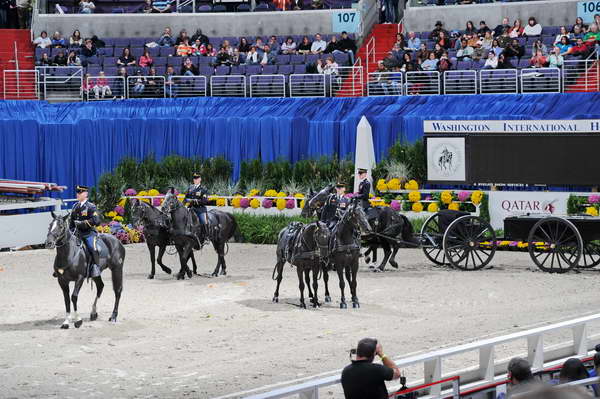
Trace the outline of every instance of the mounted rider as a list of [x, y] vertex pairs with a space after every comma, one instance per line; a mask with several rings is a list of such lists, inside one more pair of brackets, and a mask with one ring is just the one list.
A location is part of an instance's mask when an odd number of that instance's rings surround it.
[[77, 201], [73, 207], [70, 216], [69, 226], [71, 230], [75, 230], [76, 236], [82, 240], [92, 258], [92, 261], [87, 272], [87, 276], [92, 278], [100, 276], [100, 258], [96, 243], [98, 234], [95, 228], [100, 222], [96, 205], [88, 201], [88, 187], [80, 185], [76, 186], [76, 195]]
[[186, 191], [184, 201], [188, 203], [191, 210], [195, 212], [199, 220], [202, 231], [202, 236], [206, 238], [208, 235], [208, 218], [206, 205], [209, 203], [207, 189], [201, 185], [201, 175], [197, 172], [192, 175], [193, 183]]
[[354, 198], [358, 198], [361, 202], [363, 210], [367, 211], [368, 208], [370, 208], [370, 201], [369, 201], [371, 189], [371, 184], [367, 177], [367, 169], [359, 168], [357, 171], [360, 182], [358, 188], [358, 192], [354, 196]]
[[345, 196], [345, 183], [339, 182], [335, 185], [336, 192], [329, 195], [324, 205], [320, 220], [325, 223], [331, 230], [341, 218], [343, 213], [347, 208], [351, 201]]

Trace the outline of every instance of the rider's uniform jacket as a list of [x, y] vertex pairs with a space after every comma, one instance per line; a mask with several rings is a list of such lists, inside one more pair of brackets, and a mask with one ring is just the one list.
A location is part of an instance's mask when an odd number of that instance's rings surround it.
[[190, 185], [185, 195], [185, 200], [189, 201], [191, 208], [198, 208], [203, 207], [207, 205], [209, 201], [208, 202], [207, 190], [203, 186], [199, 185]]
[[343, 196], [339, 196], [336, 194], [331, 194], [327, 199], [323, 208], [323, 211], [321, 215], [321, 221], [326, 222], [335, 222], [339, 221], [339, 212], [345, 210], [350, 202], [349, 199]]
[[95, 231], [94, 227], [100, 223], [97, 207], [92, 203], [87, 200], [81, 203], [77, 202], [72, 208], [70, 220], [70, 226], [71, 230], [76, 229], [81, 235], [85, 235]]
[[368, 208], [370, 205], [369, 199], [371, 187], [371, 183], [369, 182], [367, 178], [364, 179], [364, 180], [360, 182], [357, 195], [355, 197], [360, 199], [361, 200], [361, 204], [363, 208]]

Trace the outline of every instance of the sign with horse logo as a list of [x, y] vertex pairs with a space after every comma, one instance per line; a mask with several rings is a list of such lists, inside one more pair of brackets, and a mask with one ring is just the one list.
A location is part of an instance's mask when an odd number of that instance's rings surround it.
[[429, 181], [450, 181], [454, 182], [465, 181], [466, 177], [465, 158], [465, 139], [462, 137], [456, 137], [452, 138], [446, 137], [432, 138], [434, 137], [427, 137], [427, 172]]

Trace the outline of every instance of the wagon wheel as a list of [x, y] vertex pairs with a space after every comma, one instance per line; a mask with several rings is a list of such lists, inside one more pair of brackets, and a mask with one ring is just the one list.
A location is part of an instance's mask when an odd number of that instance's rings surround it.
[[563, 273], [578, 265], [583, 252], [583, 244], [581, 235], [573, 223], [565, 219], [557, 217], [548, 217], [538, 221], [530, 231], [528, 239], [528, 247], [530, 255], [535, 264], [543, 271], [553, 273]]
[[442, 245], [443, 234], [440, 230], [439, 223], [439, 217], [437, 213], [428, 218], [423, 225], [420, 233], [422, 240], [422, 249], [426, 257], [432, 262], [437, 265], [447, 265], [449, 264], [445, 256]]
[[495, 253], [497, 245], [495, 232], [491, 225], [481, 218], [477, 216], [472, 216], [468, 215], [456, 219], [449, 225], [444, 235], [443, 242], [443, 248], [446, 257], [451, 265], [462, 270], [478, 270], [486, 266], [492, 259]]
[[584, 243], [582, 256], [579, 265], [576, 267], [584, 269], [592, 268], [600, 264], [600, 243], [598, 241], [594, 241], [590, 242]]

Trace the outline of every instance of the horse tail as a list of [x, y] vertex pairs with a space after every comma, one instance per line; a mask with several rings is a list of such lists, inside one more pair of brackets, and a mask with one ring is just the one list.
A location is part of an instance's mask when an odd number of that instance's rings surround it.
[[401, 215], [403, 219], [402, 234], [403, 241], [414, 242], [415, 238], [414, 237], [414, 230], [412, 224], [408, 218], [404, 215]]
[[234, 241], [240, 243], [243, 242], [243, 236], [240, 229], [238, 224], [234, 216], [232, 214], [233, 232]]

